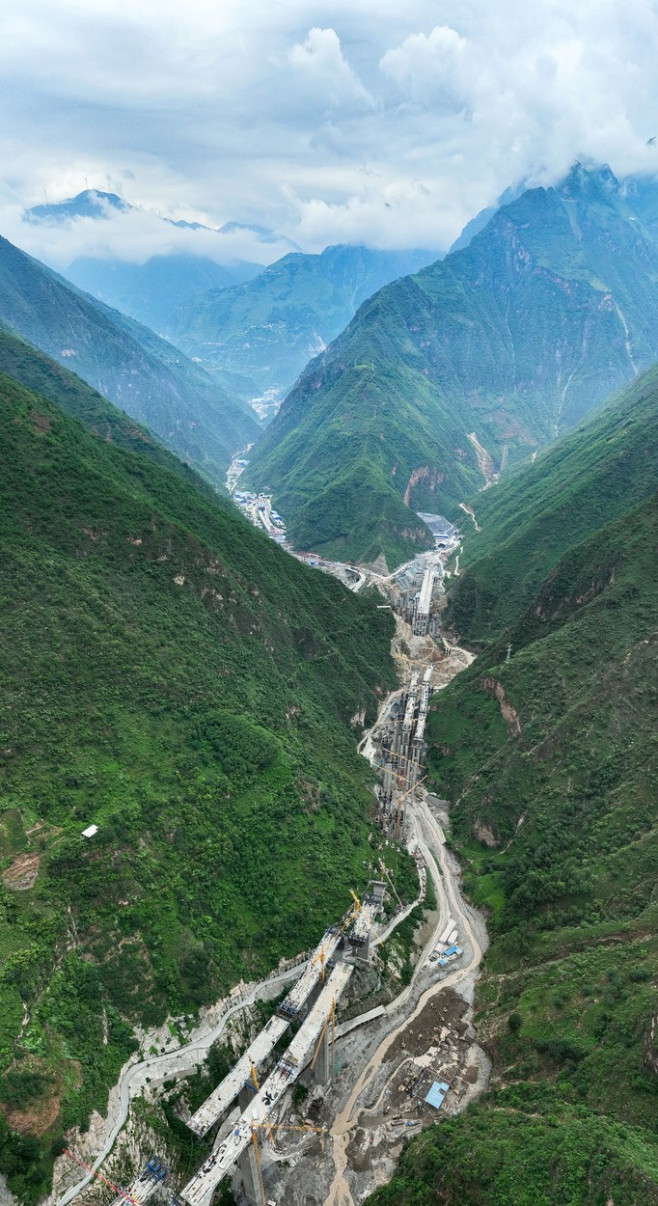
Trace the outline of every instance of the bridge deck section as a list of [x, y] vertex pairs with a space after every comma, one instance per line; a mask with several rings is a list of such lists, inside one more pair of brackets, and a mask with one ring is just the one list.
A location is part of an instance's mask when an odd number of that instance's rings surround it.
[[199, 1108], [187, 1124], [198, 1136], [203, 1137], [236, 1098], [245, 1083], [250, 1081], [252, 1064], [256, 1067], [261, 1066], [272, 1052], [276, 1044], [290, 1026], [289, 1020], [274, 1015], [252, 1042], [247, 1050], [213, 1092]]
[[253, 1127], [265, 1123], [283, 1097], [287, 1088], [299, 1075], [318, 1041], [334, 1004], [345, 989], [353, 969], [351, 965], [339, 964], [332, 972], [316, 1003], [271, 1074], [243, 1112], [229, 1134], [207, 1159], [197, 1173], [182, 1191], [182, 1197], [191, 1206], [201, 1206], [239, 1158], [251, 1142]]
[[304, 1008], [311, 993], [318, 983], [323, 973], [323, 965], [326, 966], [334, 956], [341, 940], [341, 934], [332, 930], [327, 930], [322, 939], [311, 956], [307, 965], [299, 980], [295, 983], [280, 1006], [278, 1012], [285, 1017], [296, 1017]]

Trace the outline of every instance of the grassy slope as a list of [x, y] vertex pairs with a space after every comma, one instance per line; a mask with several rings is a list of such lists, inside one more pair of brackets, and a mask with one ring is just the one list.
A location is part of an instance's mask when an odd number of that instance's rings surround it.
[[[658, 313], [654, 283], [658, 272], [658, 249], [620, 193], [602, 174], [575, 173], [560, 189], [532, 190], [498, 212], [470, 246], [408, 278], [392, 283], [364, 304], [344, 334], [308, 367], [254, 451], [246, 478], [259, 488], [270, 487], [295, 539], [357, 558], [372, 550], [374, 536], [391, 561], [422, 545], [427, 536], [403, 502], [413, 471], [418, 471], [409, 496], [410, 508], [459, 516], [458, 503], [483, 480], [469, 435], [474, 433], [498, 469], [504, 455], [510, 466], [579, 422], [590, 409], [633, 374], [632, 362], [649, 365], [658, 353]], [[360, 516], [367, 515], [371, 478], [360, 471], [361, 447], [379, 441], [372, 456], [379, 485], [379, 531], [363, 533]], [[350, 482], [350, 524], [338, 513], [332, 485], [338, 476]]]
[[0, 237], [0, 321], [66, 367], [72, 367], [95, 388], [157, 434], [169, 448], [204, 472], [216, 484], [222, 484], [231, 455], [255, 436], [258, 425], [253, 413], [241, 403], [232, 401], [217, 384], [173, 346], [158, 338], [154, 333], [85, 294]]
[[[104, 1106], [107, 1090], [132, 1046], [126, 1019], [151, 1023], [215, 998], [240, 976], [254, 976], [316, 939], [324, 924], [343, 913], [350, 887], [363, 886], [369, 867], [367, 766], [357, 757], [347, 721], [363, 705], [372, 717], [378, 695], [394, 678], [388, 651], [390, 619], [324, 576], [304, 568], [247, 525], [232, 507], [157, 464], [96, 438], [50, 403], [2, 375], [0, 393], [0, 439], [4, 453], [0, 519], [3, 551], [0, 722], [0, 857], [9, 878], [19, 855], [39, 856], [39, 877], [27, 891], [0, 886], [0, 1098], [24, 1140], [0, 1138], [0, 1161], [22, 1203], [42, 1193], [48, 1168], [37, 1161], [65, 1126], [84, 1121], [90, 1108]], [[92, 821], [100, 828], [89, 844], [79, 834]], [[30, 1020], [20, 1036], [25, 1001]]]
[[590, 419], [537, 460], [531, 472], [523, 470], [472, 500], [481, 533], [469, 533], [460, 557], [460, 575], [451, 592], [450, 618], [464, 639], [475, 642], [490, 639], [527, 607], [545, 577], [567, 550], [650, 494], [655, 485], [658, 460], [658, 368], [653, 368]]
[[[492, 941], [478, 993], [478, 1030], [494, 1059], [491, 1092], [462, 1117], [427, 1132], [411, 1144], [391, 1185], [370, 1198], [373, 1206], [448, 1203], [517, 1206], [568, 1202], [578, 1206], [626, 1206], [658, 1202], [658, 1050], [652, 1026], [658, 1007], [657, 868], [655, 691], [658, 576], [655, 553], [658, 503], [654, 496], [611, 523], [597, 528], [593, 510], [586, 525], [597, 530], [561, 557], [521, 614], [487, 646], [470, 669], [440, 695], [430, 720], [431, 761], [436, 788], [452, 802], [453, 835], [464, 860], [466, 892], [488, 915]], [[516, 481], [519, 497], [534, 498], [549, 480], [540, 464]], [[614, 462], [619, 416], [610, 411], [610, 457]], [[487, 561], [474, 564], [472, 574], [492, 582]], [[547, 567], [556, 559], [550, 539], [544, 549]], [[609, 510], [617, 511], [619, 499], [611, 487]], [[500, 695], [516, 715], [501, 712]], [[547, 528], [554, 531], [549, 503]], [[506, 663], [508, 641], [515, 653]], [[568, 444], [583, 448], [577, 435]]]

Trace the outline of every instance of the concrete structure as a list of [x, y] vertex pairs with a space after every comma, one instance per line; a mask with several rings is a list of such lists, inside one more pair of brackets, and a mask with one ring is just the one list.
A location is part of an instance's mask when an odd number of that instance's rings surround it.
[[228, 1108], [250, 1079], [252, 1065], [258, 1067], [263, 1065], [279, 1040], [288, 1029], [289, 1021], [275, 1015], [268, 1022], [262, 1031], [258, 1034], [242, 1057], [237, 1062], [227, 1075], [186, 1124], [200, 1137], [203, 1137]]
[[366, 962], [370, 956], [370, 937], [375, 916], [379, 909], [379, 905], [373, 900], [368, 900], [362, 906], [347, 934], [347, 939], [352, 947], [353, 954]]
[[242, 1178], [244, 1194], [251, 1206], [263, 1206], [264, 1194], [260, 1169], [254, 1143], [251, 1141], [238, 1160], [238, 1165]]
[[305, 970], [279, 1007], [278, 1012], [281, 1017], [290, 1019], [297, 1018], [302, 1015], [306, 1007], [310, 994], [324, 974], [324, 970], [334, 956], [341, 941], [341, 932], [337, 929], [328, 929], [310, 958]]
[[413, 614], [412, 629], [415, 636], [426, 636], [430, 629], [430, 614], [434, 585], [437, 576], [435, 568], [429, 565], [424, 573], [421, 588]]
[[331, 1020], [331, 1015], [327, 1018], [315, 1057], [315, 1064], [313, 1070], [315, 1083], [322, 1085], [328, 1083], [331, 1078], [330, 1047], [329, 1040]]
[[156, 1159], [151, 1159], [143, 1170], [133, 1181], [130, 1186], [125, 1192], [121, 1192], [117, 1198], [113, 1200], [112, 1206], [126, 1206], [126, 1203], [133, 1204], [140, 1204], [145, 1203], [165, 1180], [169, 1170]]
[[[229, 1134], [225, 1137], [182, 1191], [181, 1197], [191, 1206], [203, 1206], [216, 1187], [251, 1144], [254, 1126], [272, 1119], [277, 1106], [313, 1055], [326, 1023], [348, 983], [353, 970], [351, 965], [342, 963], [334, 968], [318, 999], [272, 1072], [243, 1111]], [[262, 1200], [258, 1198], [258, 1205], [262, 1206]]]
[[279, 1007], [278, 1016], [272, 1017], [228, 1074], [186, 1124], [200, 1137], [206, 1134], [233, 1102], [245, 1084], [250, 1081], [252, 1064], [257, 1068], [263, 1065], [290, 1024], [290, 1020], [302, 1017], [314, 990], [323, 976], [325, 969], [334, 956], [341, 941], [341, 932], [330, 929], [326, 931], [301, 975]]

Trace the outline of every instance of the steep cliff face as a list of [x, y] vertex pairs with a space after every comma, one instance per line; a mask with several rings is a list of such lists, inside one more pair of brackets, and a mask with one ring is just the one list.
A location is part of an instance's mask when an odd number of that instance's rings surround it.
[[[391, 543], [387, 528], [401, 506], [457, 517], [459, 501], [581, 420], [592, 407], [658, 357], [658, 246], [609, 170], [595, 172], [576, 167], [558, 189], [533, 189], [498, 211], [468, 247], [412, 276], [392, 283], [364, 304], [346, 331], [309, 366], [253, 454], [247, 477], [254, 485], [271, 487], [295, 537], [304, 514], [304, 534], [314, 546], [359, 556], [363, 547], [363, 515], [372, 513], [364, 498], [375, 474], [379, 485], [379, 514], [368, 538], [392, 558], [410, 550]], [[335, 485], [348, 481], [350, 521], [342, 520], [337, 540]], [[366, 448], [369, 473], [359, 472]]]

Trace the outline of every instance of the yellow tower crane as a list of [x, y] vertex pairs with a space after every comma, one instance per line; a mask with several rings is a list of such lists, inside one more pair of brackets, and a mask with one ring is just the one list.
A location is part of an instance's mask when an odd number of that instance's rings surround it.
[[327, 1133], [326, 1128], [318, 1127], [308, 1124], [301, 1125], [273, 1124], [267, 1122], [258, 1123], [253, 1120], [250, 1124], [252, 1142], [256, 1164], [261, 1203], [265, 1204], [266, 1200], [258, 1136], [258, 1130], [267, 1129], [269, 1136], [273, 1142], [273, 1132], [281, 1130], [309, 1133]]
[[400, 907], [402, 907], [402, 902], [398, 894], [391, 877], [381, 857], [379, 860], [379, 867], [389, 883], [392, 891]]
[[335, 1042], [335, 998], [332, 998], [331, 1007], [323, 1025], [310, 1066], [311, 1072], [314, 1069], [329, 1022], [331, 1021], [331, 1041], [333, 1049]]
[[356, 920], [358, 917], [362, 909], [362, 905], [359, 899], [354, 891], [350, 889], [350, 895], [352, 896], [354, 903], [354, 910], [353, 917], [349, 920]]

